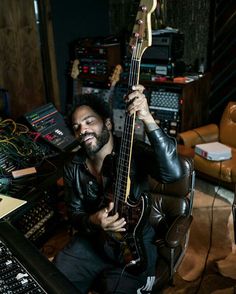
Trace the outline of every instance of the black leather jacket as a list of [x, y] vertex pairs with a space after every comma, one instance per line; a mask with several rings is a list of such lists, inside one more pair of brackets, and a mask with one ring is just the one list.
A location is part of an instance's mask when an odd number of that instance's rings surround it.
[[[105, 158], [102, 169], [103, 179], [103, 186], [99, 185], [94, 177], [90, 173], [87, 168], [85, 162], [85, 155], [82, 149], [80, 149], [70, 163], [65, 166], [64, 171], [65, 193], [69, 216], [72, 222], [73, 227], [83, 233], [93, 233], [96, 229], [88, 220], [89, 215], [99, 210], [99, 206], [104, 195], [111, 187], [114, 180], [119, 147], [120, 144], [119, 139], [115, 138], [114, 151]], [[160, 129], [147, 133], [151, 146], [140, 141], [134, 142], [133, 147], [130, 174], [131, 183], [130, 196], [134, 199], [138, 199], [143, 191], [148, 191], [148, 175], [161, 182], [174, 182], [184, 176], [183, 168], [179, 160], [176, 150], [176, 143], [175, 139], [168, 136]]]

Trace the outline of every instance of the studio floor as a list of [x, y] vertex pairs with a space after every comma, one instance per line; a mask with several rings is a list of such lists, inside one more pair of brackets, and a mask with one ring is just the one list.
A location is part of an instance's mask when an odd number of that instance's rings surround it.
[[193, 208], [193, 221], [190, 234], [189, 245], [185, 256], [175, 276], [174, 282], [174, 286], [165, 290], [165, 294], [208, 294], [212, 293], [217, 294], [229, 294], [236, 293], [236, 255], [234, 241], [232, 222], [231, 205], [233, 198], [233, 192], [213, 185], [200, 179], [196, 179], [195, 192]]

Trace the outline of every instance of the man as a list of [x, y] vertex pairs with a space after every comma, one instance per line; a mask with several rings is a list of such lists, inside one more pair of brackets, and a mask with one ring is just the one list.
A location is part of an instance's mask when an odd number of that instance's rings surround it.
[[[112, 131], [113, 127], [109, 109], [102, 100], [90, 95], [80, 96], [79, 103], [72, 112], [72, 125], [74, 132], [80, 143], [81, 147], [72, 161], [66, 165], [64, 174], [65, 188], [69, 214], [73, 227], [78, 231], [73, 239], [63, 251], [59, 253], [54, 262], [59, 269], [73, 282], [82, 293], [88, 293], [90, 289], [99, 288], [99, 293], [103, 294], [114, 293], [124, 293], [128, 294], [141, 293], [150, 293], [155, 280], [155, 264], [157, 256], [154, 240], [154, 231], [147, 219], [147, 223], [142, 231], [144, 247], [147, 260], [147, 267], [140, 274], [129, 271], [127, 266], [119, 262], [119, 254], [108, 246], [109, 242], [105, 236], [110, 233], [124, 233], [126, 229], [126, 224], [129, 220], [113, 212], [114, 201], [104, 202], [104, 195], [110, 190], [113, 185], [118, 159], [120, 143], [118, 138], [113, 135]], [[160, 181], [167, 182], [174, 182], [183, 176], [183, 169], [178, 158], [175, 140], [164, 133], [158, 126], [150, 113], [146, 97], [143, 93], [145, 87], [138, 85], [133, 87], [132, 92], [126, 97], [127, 109], [129, 115], [135, 114], [143, 123], [151, 145], [138, 141], [134, 143], [130, 172], [131, 185], [130, 196], [133, 200], [138, 200], [142, 192], [149, 190], [147, 179], [149, 175]]]

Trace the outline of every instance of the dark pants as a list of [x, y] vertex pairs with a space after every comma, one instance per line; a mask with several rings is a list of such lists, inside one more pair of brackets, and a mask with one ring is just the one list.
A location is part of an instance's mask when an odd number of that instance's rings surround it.
[[133, 275], [116, 266], [110, 261], [106, 257], [103, 253], [97, 250], [97, 240], [90, 241], [80, 236], [75, 236], [73, 240], [58, 254], [54, 260], [56, 267], [79, 289], [81, 293], [87, 294], [90, 289], [98, 289], [98, 293], [105, 294], [117, 293], [122, 294], [134, 294], [151, 293], [152, 286], [154, 282], [156, 257], [156, 250], [155, 245], [151, 244], [150, 240], [145, 239], [145, 243], [148, 247], [147, 251], [148, 255], [148, 263], [149, 265], [146, 271], [138, 275]]

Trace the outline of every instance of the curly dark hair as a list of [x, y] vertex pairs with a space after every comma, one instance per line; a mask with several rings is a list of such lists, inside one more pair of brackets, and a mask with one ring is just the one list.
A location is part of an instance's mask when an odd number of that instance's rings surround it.
[[70, 124], [72, 120], [72, 116], [76, 109], [84, 105], [88, 106], [103, 119], [104, 123], [107, 118], [112, 119], [112, 111], [110, 108], [109, 104], [101, 97], [95, 94], [82, 94], [78, 96], [77, 95], [76, 101], [75, 101], [69, 116], [70, 118]]

